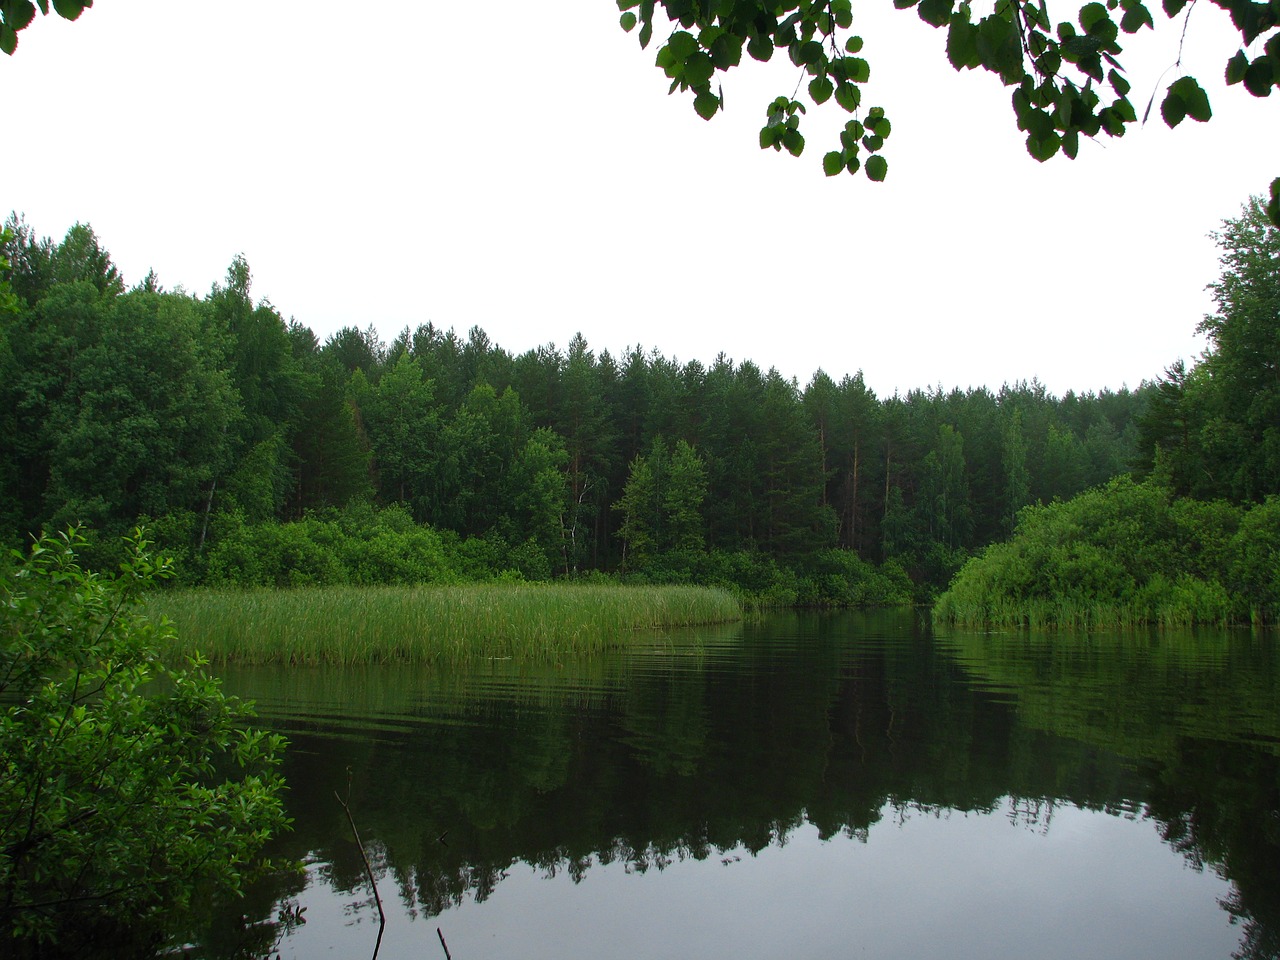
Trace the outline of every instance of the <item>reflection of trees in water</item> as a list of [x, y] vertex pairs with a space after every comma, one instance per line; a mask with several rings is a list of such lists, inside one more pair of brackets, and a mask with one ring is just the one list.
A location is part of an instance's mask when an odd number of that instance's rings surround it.
[[1280, 674], [1275, 633], [1200, 630], [1081, 636], [1067, 634], [1003, 635], [958, 634], [945, 642], [968, 671], [1016, 696], [1018, 719], [1025, 725], [1100, 746], [1137, 760], [1141, 778], [1127, 815], [1137, 806], [1156, 824], [1162, 838], [1197, 870], [1211, 869], [1234, 885], [1222, 905], [1244, 934], [1237, 956], [1244, 958], [1280, 958]]
[[1235, 956], [1252, 960], [1280, 957], [1280, 758], [1251, 744], [1187, 740], [1180, 742], [1175, 761], [1152, 771], [1152, 787], [1146, 806], [1162, 837], [1199, 869], [1210, 868], [1232, 882], [1232, 891], [1221, 903], [1234, 922], [1242, 926], [1242, 943]]
[[[995, 813], [1041, 833], [1051, 829], [1054, 811], [1066, 804], [1132, 818], [1147, 804], [1165, 839], [1194, 863], [1215, 868], [1237, 886], [1224, 907], [1243, 924], [1245, 957], [1272, 957], [1280, 924], [1276, 756], [1246, 744], [1209, 743], [1146, 726], [1169, 722], [1170, 710], [1151, 699], [1170, 684], [1134, 676], [1131, 664], [1108, 675], [1104, 656], [1091, 655], [1094, 672], [1112, 678], [1114, 697], [1072, 688], [1072, 673], [1040, 650], [1027, 648], [1028, 667], [1012, 653], [991, 660], [1000, 671], [998, 696], [971, 682], [976, 660], [944, 658], [921, 636], [904, 642], [850, 644], [838, 618], [791, 627], [806, 643], [746, 642], [739, 658], [690, 659], [640, 671], [601, 672], [581, 684], [561, 670], [548, 685], [509, 683], [475, 703], [465, 685], [370, 735], [341, 739], [295, 731], [286, 769], [297, 831], [283, 839], [279, 854], [322, 859], [337, 890], [363, 891], [363, 867], [329, 791], [353, 770], [353, 806], [363, 833], [379, 848], [379, 878], [392, 878], [407, 909], [430, 917], [471, 899], [484, 901], [517, 863], [580, 881], [597, 864], [622, 863], [631, 871], [660, 870], [683, 859], [725, 859], [782, 843], [806, 821], [824, 838], [843, 835], [863, 839], [883, 817], [945, 816], [952, 811]], [[1255, 660], [1245, 696], [1257, 707], [1273, 673], [1259, 680]], [[1062, 685], [1052, 710], [1045, 699], [1046, 675]], [[1181, 696], [1207, 681], [1183, 678], [1171, 686]], [[1151, 755], [1152, 745], [1172, 742], [1179, 750]], [[1124, 717], [1135, 696], [1149, 698]]]

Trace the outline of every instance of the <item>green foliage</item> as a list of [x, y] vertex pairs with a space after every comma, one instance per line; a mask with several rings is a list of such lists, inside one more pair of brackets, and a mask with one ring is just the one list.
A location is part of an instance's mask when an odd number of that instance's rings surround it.
[[1221, 275], [1212, 286], [1218, 312], [1205, 318], [1197, 329], [1210, 339], [1203, 361], [1189, 371], [1181, 362], [1172, 365], [1156, 387], [1149, 410], [1140, 423], [1140, 468], [1144, 474], [1160, 472], [1179, 493], [1204, 498], [1222, 497], [1237, 501], [1257, 501], [1280, 492], [1280, 383], [1275, 374], [1280, 365], [1280, 230], [1268, 221], [1261, 198], [1254, 197], [1238, 217], [1225, 221], [1223, 230], [1214, 235], [1220, 248]]
[[248, 587], [260, 586], [287, 587], [347, 584], [383, 584], [453, 582], [460, 578], [458, 557], [450, 555], [440, 534], [428, 527], [416, 525], [404, 508], [393, 506], [379, 511], [358, 500], [343, 511], [328, 518], [313, 515], [291, 523], [265, 522], [239, 525], [222, 533], [205, 560], [204, 581], [213, 585]]
[[76, 558], [85, 541], [74, 531], [36, 541], [26, 555], [15, 554], [0, 587], [0, 851], [0, 932], [19, 956], [127, 955], [159, 944], [159, 938], [198, 897], [236, 892], [261, 864], [257, 855], [270, 835], [286, 825], [275, 767], [283, 740], [244, 725], [253, 716], [246, 705], [224, 695], [194, 652], [186, 669], [169, 666], [162, 659], [176, 639], [169, 623], [149, 618], [142, 609], [143, 592], [171, 572], [167, 561], [153, 560], [140, 533], [128, 541], [127, 558], [115, 576], [88, 573]]
[[[997, 4], [985, 15], [969, 3], [950, 0], [895, 0], [895, 8], [915, 10], [923, 22], [946, 30], [946, 57], [955, 70], [983, 68], [1012, 90], [1013, 112], [1030, 156], [1042, 162], [1061, 152], [1074, 159], [1081, 137], [1121, 136], [1138, 120], [1121, 60], [1120, 36], [1155, 28], [1155, 19], [1143, 0], [1090, 1], [1081, 6], [1075, 21], [1052, 22], [1044, 0], [1018, 0]], [[723, 105], [723, 92], [715, 76], [740, 66], [742, 47], [756, 60], [769, 61], [777, 50], [786, 52], [815, 106], [832, 100], [853, 117], [839, 136], [839, 147], [823, 155], [822, 166], [827, 176], [864, 169], [870, 180], [884, 180], [888, 167], [878, 153], [891, 128], [882, 108], [873, 108], [860, 117], [861, 86], [870, 79], [871, 63], [862, 57], [863, 38], [853, 34], [850, 3], [770, 2], [763, 0], [718, 0], [697, 4], [676, 0], [639, 3], [619, 0], [624, 30], [637, 27], [641, 48], [649, 45], [660, 13], [675, 28], [657, 51], [656, 63], [672, 81], [671, 90], [692, 90], [694, 109], [707, 120]], [[1221, 0], [1246, 49], [1258, 43], [1259, 52], [1251, 61], [1242, 48], [1225, 66], [1228, 84], [1241, 83], [1253, 96], [1266, 97], [1280, 81], [1280, 31], [1274, 6], [1247, 0]], [[759, 144], [799, 156], [805, 144], [799, 127], [805, 104], [782, 95], [768, 105]], [[1188, 116], [1203, 123], [1213, 114], [1206, 94], [1194, 77], [1182, 76], [1167, 86], [1160, 113], [1171, 128]], [[1166, 0], [1162, 9], [1169, 20], [1182, 13], [1183, 0]]]
[[9, 276], [11, 265], [10, 260], [2, 254], [14, 240], [14, 233], [6, 226], [0, 229], [0, 315], [18, 313], [19, 303], [16, 296], [13, 292]]
[[1153, 482], [1137, 483], [1124, 476], [1070, 500], [1022, 510], [1013, 539], [989, 547], [966, 564], [935, 606], [935, 616], [942, 621], [973, 624], [1087, 626], [1275, 621], [1280, 615], [1275, 571], [1280, 555], [1280, 513], [1274, 500], [1247, 510], [1220, 501], [1208, 503], [1178, 499]]
[[797, 601], [806, 606], [834, 606], [855, 607], [907, 605], [914, 601], [914, 588], [904, 569], [897, 563], [887, 563], [877, 567], [862, 559], [855, 552], [830, 549], [817, 554], [806, 563], [802, 571], [802, 589]]
[[656, 553], [672, 551], [685, 553], [702, 551], [705, 540], [702, 504], [707, 494], [707, 478], [705, 462], [688, 442], [681, 438], [670, 453], [663, 438], [659, 436], [654, 438], [648, 457], [637, 457], [632, 462], [622, 497], [612, 508], [622, 513], [624, 519], [618, 532], [625, 544], [624, 569], [643, 569], [653, 560]]
[[[774, 570], [741, 570], [744, 591], [825, 604], [850, 591], [806, 582], [808, 560], [837, 545], [876, 567], [896, 560], [925, 599], [978, 547], [1008, 533], [1015, 511], [1029, 502], [1069, 496], [1122, 471], [1131, 457], [1134, 417], [1146, 401], [1146, 391], [1051, 397], [1036, 383], [962, 392], [922, 391], [880, 399], [856, 375], [835, 383], [819, 370], [807, 388], [750, 362], [679, 363], [635, 346], [621, 364], [575, 336], [565, 351], [549, 345], [512, 357], [474, 327], [464, 339], [426, 324], [382, 344], [375, 329], [344, 328], [322, 347], [311, 331], [251, 296], [250, 268], [241, 256], [204, 299], [162, 291], [153, 276], [128, 292], [89, 227], [77, 224], [61, 243], [39, 238], [15, 215], [3, 250], [18, 311], [0, 320], [0, 490], [0, 537], [15, 543], [52, 525], [89, 520], [104, 537], [92, 547], [106, 561], [122, 533], [145, 517], [179, 564], [182, 582], [256, 585], [445, 582], [467, 577], [540, 579], [619, 569], [657, 581], [685, 582], [718, 568], [704, 553], [770, 558]], [[845, 130], [850, 143], [887, 134], [887, 120], [878, 114]], [[410, 521], [383, 526], [387, 509]]]
[[1246, 512], [1228, 548], [1229, 575], [1228, 582], [1234, 591], [1248, 600], [1250, 619], [1254, 621], [1280, 622], [1280, 497], [1269, 497], [1266, 501]]

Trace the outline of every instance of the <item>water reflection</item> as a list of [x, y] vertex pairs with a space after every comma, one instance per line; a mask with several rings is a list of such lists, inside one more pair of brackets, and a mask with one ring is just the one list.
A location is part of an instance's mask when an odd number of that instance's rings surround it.
[[[934, 641], [914, 615], [783, 616], [699, 638], [660, 638], [646, 650], [585, 662], [522, 667], [496, 661], [466, 676], [411, 669], [240, 671], [227, 676], [232, 691], [257, 699], [266, 718], [292, 738], [286, 769], [297, 828], [276, 852], [308, 861], [307, 873], [253, 893], [254, 936], [276, 936], [282, 905], [308, 909], [275, 949], [301, 958], [331, 947], [349, 956], [370, 951], [377, 923], [359, 855], [332, 791], [347, 785], [390, 914], [382, 958], [441, 950], [434, 929], [443, 927], [454, 957], [507, 956], [1075, 956], [1276, 957], [1280, 912], [1276, 675], [1270, 641], [1202, 635], [1182, 641], [1069, 643], [957, 635]], [[235, 956], [241, 924], [228, 921], [210, 936], [210, 955]]]

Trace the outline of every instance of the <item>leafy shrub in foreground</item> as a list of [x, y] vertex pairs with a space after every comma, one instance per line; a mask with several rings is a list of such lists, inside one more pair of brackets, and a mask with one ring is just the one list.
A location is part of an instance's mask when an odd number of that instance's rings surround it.
[[0, 932], [6, 956], [67, 956], [128, 955], [159, 946], [166, 929], [200, 894], [236, 892], [260, 863], [257, 856], [272, 833], [286, 825], [276, 767], [283, 739], [244, 726], [252, 715], [245, 705], [224, 695], [197, 658], [185, 670], [168, 667], [159, 654], [174, 638], [168, 622], [149, 620], [142, 608], [142, 593], [170, 572], [168, 562], [149, 559], [146, 542], [135, 534], [118, 575], [104, 576], [85, 571], [76, 556], [84, 540], [73, 530], [59, 538], [43, 537], [24, 555], [15, 555], [0, 585], [0, 729]]

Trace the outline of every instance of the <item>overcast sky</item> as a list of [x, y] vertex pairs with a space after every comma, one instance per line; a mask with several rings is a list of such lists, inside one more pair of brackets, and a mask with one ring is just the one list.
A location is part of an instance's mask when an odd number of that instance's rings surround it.
[[[1238, 39], [1221, 9], [1195, 8], [1178, 72], [1178, 27], [1163, 19], [1125, 52], [1137, 109], [1183, 71], [1198, 76], [1213, 101], [1214, 120], [1168, 131], [1158, 119], [1118, 140], [1082, 141], [1079, 159], [1038, 164], [1027, 156], [1003, 87], [987, 72], [957, 74], [945, 63], [945, 34], [880, 0], [854, 7], [872, 73], [863, 105], [883, 105], [893, 123], [887, 181], [823, 177], [819, 161], [845, 118], [833, 102], [806, 119], [808, 147], [800, 159], [757, 148], [767, 100], [794, 90], [799, 73], [782, 57], [767, 66], [748, 60], [724, 79], [727, 110], [708, 123], [695, 116], [688, 95], [666, 96], [667, 80], [619, 24], [613, 1], [340, 4], [302, 0], [133, 0], [98, 4], [74, 24], [39, 17], [0, 66], [6, 97], [0, 208], [21, 211], [38, 234], [60, 238], [75, 221], [90, 223], [131, 284], [154, 267], [163, 286], [204, 294], [241, 251], [253, 269], [254, 293], [325, 338], [340, 327], [375, 325], [386, 340], [425, 321], [465, 334], [475, 324], [512, 353], [583, 334], [597, 354], [639, 344], [679, 360], [750, 359], [806, 383], [819, 367], [836, 378], [859, 371], [881, 396], [918, 387], [989, 386], [1036, 377], [1055, 393], [1135, 385], [1203, 349], [1193, 329], [1212, 304], [1204, 288], [1217, 274], [1217, 251], [1207, 234], [1280, 173], [1280, 97], [1261, 101], [1219, 80]], [[1079, 4], [1057, 3], [1050, 16], [1067, 19]]]

